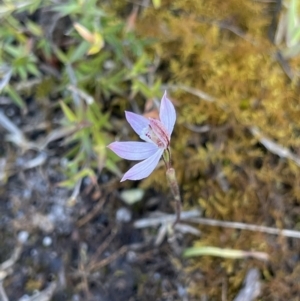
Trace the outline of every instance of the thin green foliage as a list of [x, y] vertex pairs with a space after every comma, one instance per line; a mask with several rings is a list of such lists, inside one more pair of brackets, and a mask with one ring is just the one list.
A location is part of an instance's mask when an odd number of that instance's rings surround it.
[[292, 58], [300, 54], [300, 33], [299, 10], [298, 12], [299, 4], [299, 0], [291, 0], [286, 3], [286, 9], [281, 13], [278, 25], [275, 39], [275, 43], [279, 45], [285, 39], [285, 46], [281, 48], [283, 56], [287, 59]]
[[[146, 97], [152, 97], [160, 94], [159, 87], [161, 81], [157, 80], [149, 85], [144, 82], [144, 78], [148, 73], [152, 60], [144, 50], [152, 41], [139, 38], [131, 31], [126, 29], [126, 23], [115, 14], [110, 6], [98, 0], [90, 0], [86, 1], [72, 0], [59, 3], [51, 1], [28, 0], [23, 2], [5, 1], [0, 7], [0, 20], [2, 27], [0, 58], [1, 76], [0, 87], [3, 94], [9, 96], [21, 109], [26, 109], [25, 96], [30, 94], [40, 98], [44, 101], [52, 95], [59, 96], [61, 109], [65, 117], [61, 122], [62, 127], [58, 133], [69, 133], [64, 142], [65, 147], [71, 146], [66, 155], [67, 162], [65, 168], [69, 181], [62, 183], [70, 187], [78, 182], [78, 175], [91, 175], [82, 170], [94, 170], [97, 174], [104, 168], [109, 169], [113, 174], [121, 175], [115, 163], [118, 159], [105, 149], [110, 140], [108, 133], [112, 129], [109, 117], [109, 112], [104, 113], [104, 108], [116, 95], [125, 106], [128, 91], [132, 90], [132, 96], [140, 93]], [[51, 73], [41, 72], [41, 64], [51, 67]], [[54, 34], [56, 26], [62, 35], [61, 41]], [[67, 26], [60, 28], [60, 24], [64, 19]], [[29, 84], [33, 79], [37, 80], [34, 85]], [[30, 86], [25, 93], [24, 87]], [[49, 32], [49, 23], [53, 26]], [[43, 19], [48, 20], [45, 25]]]

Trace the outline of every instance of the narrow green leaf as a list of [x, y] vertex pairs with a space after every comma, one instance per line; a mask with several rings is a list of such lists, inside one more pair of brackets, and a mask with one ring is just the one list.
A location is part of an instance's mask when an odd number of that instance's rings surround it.
[[62, 101], [60, 101], [60, 105], [64, 113], [64, 114], [69, 121], [72, 122], [76, 122], [78, 119], [74, 112]]
[[299, 27], [294, 30], [290, 43], [291, 41], [291, 45], [295, 45], [300, 43], [300, 27]]
[[96, 181], [96, 177], [95, 173], [92, 169], [88, 168], [84, 168], [73, 176], [73, 177], [68, 179], [68, 180], [60, 182], [59, 185], [61, 187], [66, 187], [70, 188], [74, 187], [74, 186], [77, 182], [79, 180], [85, 177], [88, 177], [92, 179], [92, 181]]
[[28, 60], [28, 57], [24, 56], [19, 56], [21, 57], [18, 57], [12, 61], [12, 63], [13, 67], [17, 68], [19, 67], [23, 67], [27, 64]]
[[21, 78], [23, 80], [27, 80], [27, 77], [28, 75], [24, 66], [20, 66], [16, 68], [17, 72]]
[[289, 5], [288, 12], [287, 17], [288, 15], [287, 26], [287, 45], [288, 47], [292, 45], [291, 43], [294, 31], [297, 26], [297, 0], [291, 0]]
[[185, 257], [206, 256], [213, 256], [225, 258], [236, 259], [251, 257], [253, 257], [262, 260], [268, 260], [268, 254], [263, 252], [251, 251], [235, 250], [231, 249], [221, 248], [207, 246], [203, 246], [201, 247], [196, 247], [188, 248], [184, 251], [183, 256]]
[[20, 49], [18, 47], [10, 45], [11, 44], [4, 44], [3, 48], [4, 48], [5, 51], [15, 58], [17, 58], [21, 55], [23, 55], [20, 51]]
[[41, 27], [37, 24], [29, 20], [26, 22], [26, 26], [30, 32], [34, 35], [38, 37], [41, 37], [43, 35], [43, 31]]
[[62, 63], [67, 64], [69, 62], [68, 58], [64, 52], [62, 51], [57, 47], [53, 47], [53, 49], [57, 57]]
[[13, 87], [11, 85], [7, 85], [4, 89], [4, 90], [18, 106], [23, 109], [26, 106], [23, 100]]
[[5, 16], [5, 15], [9, 15], [10, 14], [14, 11], [15, 7], [13, 4], [3, 4], [5, 5], [0, 5], [0, 16], [1, 18]]
[[38, 77], [40, 76], [40, 73], [36, 65], [32, 63], [28, 63], [26, 67], [30, 73]]
[[82, 41], [73, 51], [70, 57], [70, 62], [73, 63], [83, 58], [88, 49], [89, 49], [90, 45], [88, 42], [84, 41]]
[[81, 8], [79, 4], [75, 2], [76, 3], [71, 3], [60, 5], [55, 6], [52, 10], [58, 12], [63, 16], [72, 15], [72, 14], [82, 12]]

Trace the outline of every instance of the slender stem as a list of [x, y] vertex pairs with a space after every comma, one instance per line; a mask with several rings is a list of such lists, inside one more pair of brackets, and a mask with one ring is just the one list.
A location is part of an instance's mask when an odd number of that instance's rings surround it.
[[167, 169], [171, 168], [171, 156], [170, 149], [168, 146], [167, 150], [169, 159], [168, 164], [168, 168]]
[[176, 216], [176, 218], [172, 226], [174, 228], [176, 224], [180, 221], [181, 205], [181, 200], [179, 188], [178, 183], [176, 179], [175, 171], [174, 168], [169, 167], [166, 172], [166, 174], [171, 190], [172, 193], [175, 200]]
[[171, 168], [171, 156], [169, 148], [168, 147], [166, 151], [164, 151], [163, 155], [163, 159], [167, 170]]
[[176, 214], [176, 218], [172, 226], [174, 228], [176, 224], [180, 221], [181, 211], [182, 207], [181, 209], [182, 205], [181, 207], [181, 201], [182, 200], [178, 199], [175, 198]]
[[164, 153], [162, 157], [166, 167], [167, 170], [168, 168], [168, 166]]

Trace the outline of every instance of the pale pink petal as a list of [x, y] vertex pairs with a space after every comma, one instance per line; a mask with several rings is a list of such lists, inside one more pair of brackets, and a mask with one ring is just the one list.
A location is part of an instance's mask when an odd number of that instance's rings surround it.
[[122, 182], [126, 180], [139, 180], [148, 177], [153, 171], [157, 165], [162, 155], [164, 150], [162, 149], [158, 149], [157, 152], [147, 159], [135, 165], [125, 173], [121, 181]]
[[176, 119], [176, 112], [174, 106], [171, 101], [167, 98], [167, 93], [166, 90], [162, 98], [160, 108], [160, 112], [159, 114], [161, 122], [163, 123], [169, 134], [171, 136], [174, 126]]
[[114, 142], [107, 146], [109, 148], [114, 152], [120, 157], [124, 159], [131, 160], [143, 160], [148, 158], [154, 154], [155, 154], [158, 149], [158, 148], [155, 144], [151, 143], [143, 142], [133, 142], [129, 141], [131, 142]]
[[140, 136], [143, 130], [143, 129], [147, 128], [149, 124], [149, 120], [146, 118], [140, 115], [130, 112], [125, 111], [125, 115], [128, 122], [136, 133]]

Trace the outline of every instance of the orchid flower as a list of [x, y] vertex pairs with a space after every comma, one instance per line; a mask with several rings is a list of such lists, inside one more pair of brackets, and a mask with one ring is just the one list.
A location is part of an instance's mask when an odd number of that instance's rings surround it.
[[159, 119], [151, 118], [146, 118], [131, 112], [125, 112], [126, 119], [133, 129], [144, 142], [135, 142], [131, 141], [125, 142], [114, 142], [107, 146], [109, 148], [122, 158], [129, 160], [145, 160], [135, 165], [125, 173], [120, 182], [127, 180], [139, 180], [148, 177], [153, 171], [157, 165], [162, 155], [166, 166], [166, 176], [176, 204], [176, 218], [173, 224], [173, 229], [180, 220], [181, 204], [181, 200], [179, 188], [176, 178], [174, 168], [171, 167], [170, 148], [170, 141], [176, 119], [176, 114], [175, 109], [172, 103], [167, 97], [167, 93], [165, 92], [161, 101], [159, 113]]
[[170, 159], [170, 152], [169, 148], [171, 135], [173, 130], [176, 119], [176, 114], [175, 109], [171, 101], [167, 97], [167, 93], [165, 92], [162, 98], [160, 106], [159, 119], [151, 118], [146, 118], [140, 115], [130, 112], [125, 111], [125, 115], [128, 122], [134, 130], [144, 142], [136, 142], [132, 141], [122, 142], [114, 142], [107, 146], [119, 156], [124, 159], [131, 160], [143, 160], [143, 161], [135, 165], [125, 173], [121, 181], [130, 180], [139, 180], [148, 177], [153, 171], [157, 165], [162, 155], [166, 152], [166, 158]]

